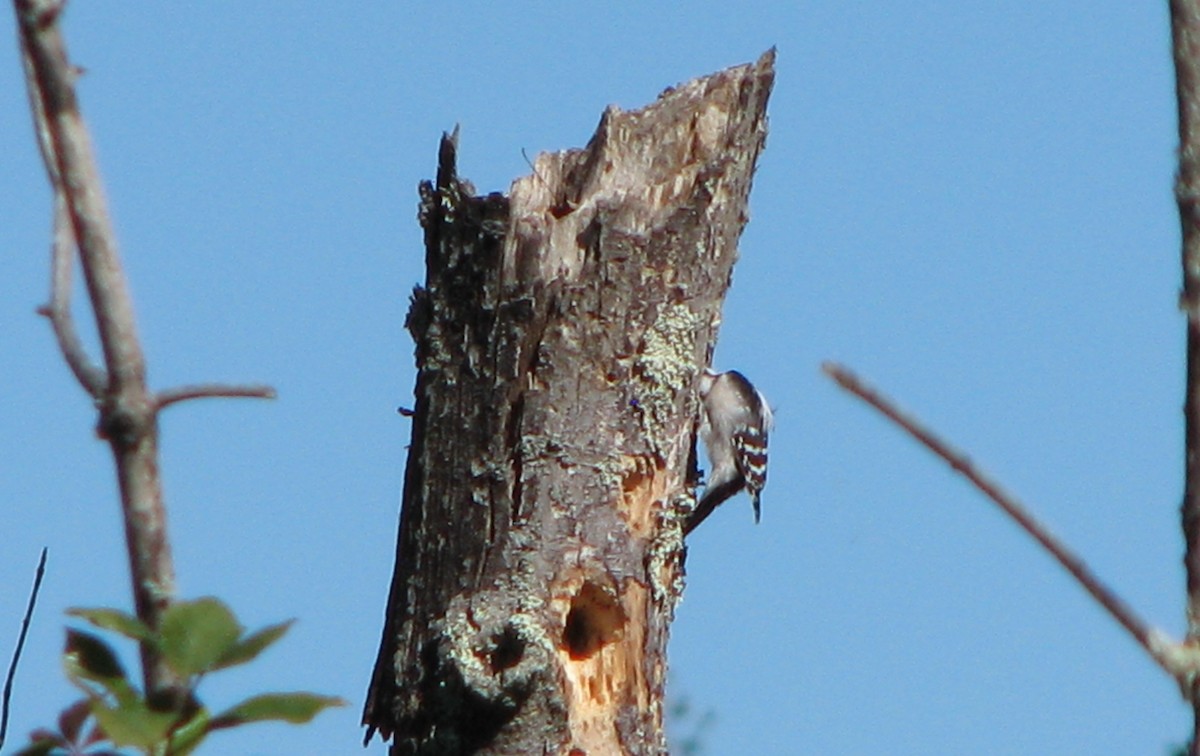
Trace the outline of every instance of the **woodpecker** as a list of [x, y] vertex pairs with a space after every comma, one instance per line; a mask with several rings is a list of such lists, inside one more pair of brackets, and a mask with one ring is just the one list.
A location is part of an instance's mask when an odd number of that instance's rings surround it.
[[700, 434], [706, 449], [711, 468], [704, 494], [684, 525], [684, 535], [689, 534], [718, 506], [744, 488], [752, 499], [756, 524], [760, 519], [761, 509], [760, 498], [767, 476], [767, 453], [768, 435], [773, 426], [773, 417], [766, 398], [738, 371], [718, 373], [707, 368], [700, 378], [701, 420]]

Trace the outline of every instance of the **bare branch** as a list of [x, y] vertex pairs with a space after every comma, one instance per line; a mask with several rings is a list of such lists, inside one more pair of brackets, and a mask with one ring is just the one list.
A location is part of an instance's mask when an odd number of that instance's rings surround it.
[[206, 398], [244, 398], [275, 399], [277, 394], [274, 388], [266, 385], [236, 385], [214, 384], [200, 384], [179, 387], [158, 392], [156, 399], [156, 407], [160, 410], [172, 404], [193, 399]]
[[51, 295], [49, 303], [38, 310], [50, 320], [61, 351], [77, 379], [88, 393], [98, 400], [106, 388], [108, 379], [102, 368], [94, 364], [87, 355], [77, 334], [71, 313], [72, 272], [76, 246], [66, 195], [59, 172], [57, 155], [46, 117], [44, 104], [29, 49], [22, 37], [22, 62], [26, 77], [33, 125], [41, 156], [55, 195], [52, 259]]
[[[71, 368], [97, 400], [100, 416], [97, 430], [111, 445], [117, 470], [137, 616], [152, 628], [174, 596], [174, 570], [167, 534], [157, 456], [157, 407], [145, 383], [144, 359], [137, 334], [131, 302], [90, 141], [80, 113], [74, 87], [76, 70], [70, 63], [58, 23], [63, 6], [62, 0], [14, 0], [35, 126], [58, 208], [64, 207], [78, 251], [104, 355], [106, 374], [102, 392], [94, 391], [100, 375], [87, 367], [67, 315], [62, 267], [70, 265], [62, 251], [68, 245], [62, 217], [56, 218], [54, 292], [48, 309]], [[179, 681], [151, 644], [141, 644], [143, 676], [148, 695], [176, 687]]]
[[23, 618], [17, 642], [6, 677], [0, 707], [0, 749], [5, 741], [9, 714], [11, 693], [16, 671], [27, 635], [42, 580], [43, 580], [47, 554], [47, 549], [43, 547], [40, 557], [25, 614]]
[[1023, 505], [975, 467], [968, 457], [941, 439], [917, 420], [899, 409], [893, 402], [862, 382], [844, 366], [826, 362], [821, 369], [843, 388], [873, 407], [946, 462], [996, 504], [1076, 578], [1083, 588], [1119, 622], [1167, 673], [1181, 681], [1195, 675], [1195, 655], [1180, 654], [1180, 644], [1169, 641], [1165, 635], [1150, 626], [1092, 572], [1081, 559], [1042, 524], [1035, 519]]
[[100, 400], [107, 388], [108, 379], [104, 370], [89, 358], [75, 328], [70, 306], [75, 242], [65, 198], [60, 191], [55, 198], [55, 210], [51, 270], [51, 293], [49, 303], [38, 310], [50, 320], [61, 352], [76, 378], [87, 392], [95, 398]]
[[[1169, 0], [1176, 85], [1179, 138], [1179, 166], [1175, 189], [1181, 227], [1182, 290], [1180, 304], [1187, 317], [1186, 341], [1185, 428], [1185, 480], [1181, 516], [1185, 547], [1187, 640], [1194, 646], [1200, 642], [1200, 2], [1196, 0]], [[1190, 691], [1193, 704], [1193, 731], [1188, 753], [1200, 755], [1200, 691]]]
[[1187, 378], [1185, 392], [1185, 436], [1186, 450], [1185, 489], [1182, 510], [1182, 523], [1186, 546], [1188, 638], [1200, 639], [1200, 4], [1194, 0], [1172, 0], [1170, 4], [1180, 137], [1179, 170], [1175, 189], [1181, 224], [1183, 285], [1181, 306], [1187, 317]]
[[[30, 103], [30, 111], [33, 118], [33, 126], [44, 165], [52, 185], [57, 189], [61, 183], [53, 140], [49, 131], [40, 89], [37, 85], [37, 75], [24, 35], [20, 39], [23, 69], [26, 77], [27, 93]], [[18, 4], [18, 15], [23, 12], [36, 13], [35, 9], [31, 7], [27, 10], [23, 10], [23, 6]], [[42, 13], [60, 12], [61, 4], [59, 9]], [[34, 6], [32, 2], [26, 6]]]
[[[205, 385], [182, 387], [154, 394], [146, 386], [144, 357], [137, 334], [132, 305], [89, 136], [79, 109], [74, 86], [78, 70], [70, 63], [58, 21], [64, 6], [63, 0], [14, 0], [34, 127], [56, 201], [50, 303], [39, 310], [51, 320], [60, 349], [75, 376], [96, 401], [100, 415], [97, 431], [111, 445], [117, 470], [137, 617], [154, 629], [176, 592], [157, 457], [157, 414], [163, 407], [187, 399], [214, 396], [272, 398], [275, 391], [269, 387]], [[98, 367], [87, 356], [74, 325], [70, 304], [72, 270], [77, 249], [103, 352], [104, 368]], [[180, 682], [151, 644], [141, 644], [143, 676], [148, 695], [177, 688]]]
[[55, 162], [50, 178], [57, 191], [62, 191], [66, 198], [76, 239], [114, 393], [120, 394], [126, 385], [144, 386], [144, 361], [134, 322], [133, 310], [88, 132], [80, 114], [74, 87], [76, 71], [70, 63], [58, 23], [63, 3], [52, 0], [15, 0], [27, 65], [33, 76], [28, 83], [37, 90], [30, 98], [40, 105], [38, 133], [49, 135], [43, 142], [43, 152]]

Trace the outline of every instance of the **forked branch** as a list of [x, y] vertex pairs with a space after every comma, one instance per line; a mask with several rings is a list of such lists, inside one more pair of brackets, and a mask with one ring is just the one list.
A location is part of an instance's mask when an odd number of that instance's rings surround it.
[[[54, 224], [50, 302], [38, 310], [49, 318], [64, 358], [99, 410], [98, 430], [113, 450], [121, 496], [137, 617], [152, 628], [175, 595], [174, 572], [167, 532], [157, 457], [157, 414], [163, 407], [187, 399], [211, 396], [275, 396], [269, 387], [201, 385], [153, 393], [146, 386], [144, 356], [138, 337], [130, 297], [89, 136], [79, 109], [74, 85], [79, 71], [70, 63], [58, 22], [65, 5], [64, 0], [14, 0], [34, 127], [54, 196]], [[75, 329], [70, 306], [71, 275], [76, 255], [82, 269], [103, 354], [103, 368], [89, 359]], [[150, 644], [142, 644], [143, 678], [148, 695], [174, 688], [178, 682]]]

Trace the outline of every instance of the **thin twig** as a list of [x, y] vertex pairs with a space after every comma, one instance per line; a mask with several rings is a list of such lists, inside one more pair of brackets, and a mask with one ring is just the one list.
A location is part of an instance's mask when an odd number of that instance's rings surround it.
[[75, 329], [70, 307], [72, 288], [72, 272], [76, 247], [68, 201], [59, 172], [57, 155], [45, 112], [45, 107], [40, 88], [35, 85], [37, 73], [28, 47], [23, 37], [21, 41], [22, 63], [29, 85], [27, 89], [35, 134], [44, 166], [54, 191], [54, 211], [50, 301], [38, 311], [50, 320], [60, 348], [70, 368], [86, 391], [95, 398], [99, 399], [107, 386], [107, 374], [88, 357]]
[[1169, 658], [1168, 642], [1163, 634], [1146, 623], [1111, 589], [1098, 578], [1077, 555], [1031, 515], [1025, 507], [977, 468], [968, 457], [941, 439], [914, 418], [900, 410], [893, 402], [859, 380], [853, 373], [843, 366], [826, 362], [821, 369], [843, 388], [869, 404], [946, 462], [998, 506], [1072, 574], [1085, 590], [1119, 622], [1167, 673], [1179, 679], [1181, 675], [1180, 661]]
[[[35, 134], [44, 166], [53, 186], [58, 187], [61, 183], [53, 138], [49, 130], [41, 90], [36, 86], [37, 74], [26, 39], [22, 34], [20, 41], [23, 67], [27, 82], [27, 91]], [[33, 3], [17, 4], [17, 14], [34, 14], [38, 12]], [[58, 9], [42, 9], [45, 15], [61, 12], [61, 4]], [[34, 18], [33, 23], [41, 23], [42, 19]]]
[[1181, 224], [1183, 285], [1181, 305], [1187, 317], [1187, 381], [1185, 391], [1185, 432], [1186, 452], [1185, 489], [1182, 513], [1186, 550], [1189, 637], [1200, 638], [1200, 4], [1194, 0], [1172, 0], [1170, 4], [1180, 136], [1179, 167], [1175, 190]]
[[60, 191], [55, 198], [53, 241], [51, 261], [51, 289], [50, 302], [38, 311], [49, 319], [61, 352], [76, 378], [87, 392], [96, 399], [102, 398], [107, 388], [108, 379], [105, 371], [89, 358], [75, 327], [70, 307], [73, 262], [75, 257], [75, 243], [65, 196]]
[[[1181, 515], [1185, 548], [1187, 640], [1193, 647], [1200, 643], [1200, 2], [1196, 0], [1169, 0], [1176, 87], [1179, 139], [1179, 163], [1175, 191], [1181, 227], [1182, 292], [1180, 303], [1187, 317], [1186, 341], [1185, 418], [1185, 479]], [[1193, 732], [1188, 752], [1193, 756], [1200, 756], [1200, 691], [1192, 689], [1190, 695], [1193, 705]]]
[[193, 399], [208, 398], [243, 398], [276, 399], [277, 393], [273, 387], [262, 385], [199, 384], [168, 389], [158, 392], [156, 398], [156, 406], [160, 410], [172, 404]]
[[60, 0], [15, 0], [22, 41], [32, 75], [29, 84], [37, 90], [35, 102], [40, 102], [42, 125], [37, 131], [49, 134], [49, 154], [54, 158], [56, 170], [50, 174], [51, 183], [66, 196], [105, 359], [110, 374], [111, 392], [119, 394], [126, 388], [144, 386], [144, 360], [136, 329], [131, 300], [89, 135], [80, 112], [74, 86], [77, 72], [70, 62], [59, 25], [63, 4]]
[[47, 548], [43, 547], [41, 553], [27, 607], [22, 623], [17, 642], [7, 674], [4, 686], [0, 708], [0, 749], [5, 741], [10, 708], [11, 693], [16, 671], [27, 635], [37, 598], [43, 578], [47, 556]]

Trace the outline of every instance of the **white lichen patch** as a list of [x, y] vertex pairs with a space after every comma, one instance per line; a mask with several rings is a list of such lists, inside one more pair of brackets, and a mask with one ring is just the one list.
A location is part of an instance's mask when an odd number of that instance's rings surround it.
[[694, 358], [696, 333], [702, 325], [702, 318], [683, 302], [664, 306], [644, 336], [643, 348], [637, 359], [635, 374], [642, 376], [637, 386], [636, 400], [642, 411], [642, 425], [657, 450], [661, 445], [661, 439], [656, 439], [650, 431], [655, 428], [661, 428], [673, 413], [677, 394], [689, 385], [697, 370]]

